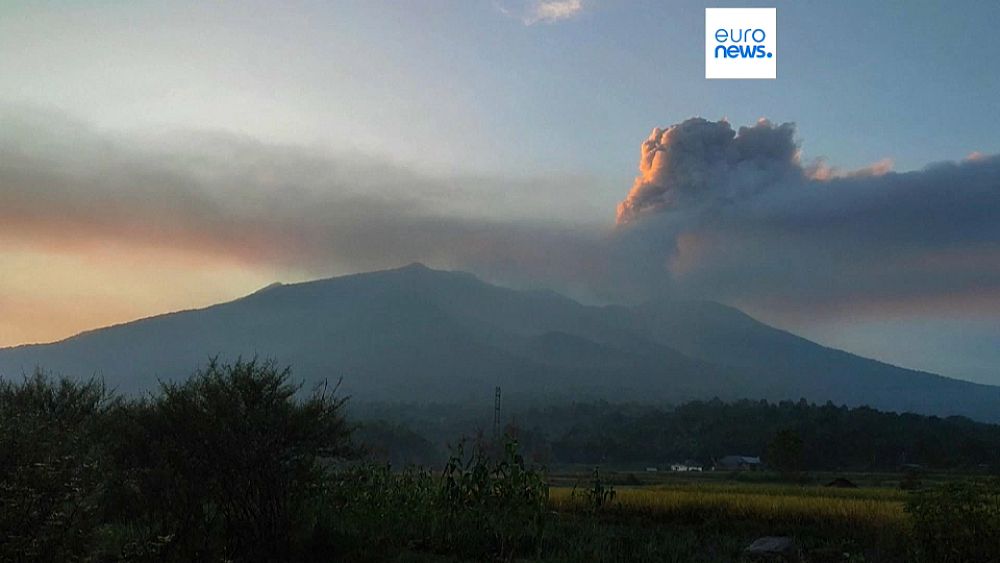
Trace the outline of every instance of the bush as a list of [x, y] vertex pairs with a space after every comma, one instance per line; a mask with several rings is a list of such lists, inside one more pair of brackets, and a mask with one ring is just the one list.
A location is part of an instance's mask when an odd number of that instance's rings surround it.
[[907, 504], [907, 511], [911, 513], [918, 555], [922, 561], [938, 563], [984, 563], [1000, 561], [1000, 479], [949, 483], [936, 488], [913, 493]]
[[107, 470], [103, 447], [103, 427], [113, 400], [100, 382], [94, 381], [80, 383], [67, 380], [52, 380], [40, 372], [20, 383], [0, 380], [0, 561], [71, 561], [83, 559], [91, 548], [100, 519], [100, 498], [102, 477]]

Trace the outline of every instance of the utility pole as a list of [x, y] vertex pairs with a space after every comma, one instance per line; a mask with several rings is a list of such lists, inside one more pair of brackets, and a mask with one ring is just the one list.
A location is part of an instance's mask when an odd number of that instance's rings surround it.
[[493, 439], [495, 444], [499, 443], [500, 436], [501, 414], [501, 387], [497, 386], [495, 390], [494, 425], [493, 432]]

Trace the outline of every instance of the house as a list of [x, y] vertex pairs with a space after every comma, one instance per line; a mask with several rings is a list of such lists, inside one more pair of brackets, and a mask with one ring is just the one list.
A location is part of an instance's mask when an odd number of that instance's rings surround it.
[[683, 462], [674, 463], [670, 465], [671, 471], [680, 472], [698, 472], [702, 471], [701, 465], [694, 461], [690, 460], [687, 460]]
[[717, 460], [716, 465], [716, 470], [759, 470], [763, 468], [763, 464], [759, 456], [728, 455]]

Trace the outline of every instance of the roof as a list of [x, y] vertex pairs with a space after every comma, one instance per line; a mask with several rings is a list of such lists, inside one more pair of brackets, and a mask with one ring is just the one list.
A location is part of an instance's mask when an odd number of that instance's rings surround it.
[[728, 455], [719, 460], [720, 463], [726, 465], [736, 465], [740, 464], [755, 465], [762, 464], [760, 457], [756, 456], [732, 455]]

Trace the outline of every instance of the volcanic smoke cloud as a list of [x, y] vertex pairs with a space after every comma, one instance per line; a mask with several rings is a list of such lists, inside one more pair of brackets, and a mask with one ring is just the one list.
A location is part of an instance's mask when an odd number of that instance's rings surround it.
[[838, 173], [821, 163], [803, 167], [793, 124], [775, 125], [765, 120], [736, 131], [725, 121], [713, 122], [698, 118], [653, 132], [642, 146], [639, 176], [618, 208], [616, 253], [627, 257], [646, 292], [722, 300], [758, 308], [798, 310], [805, 315], [857, 305], [866, 310], [940, 308], [951, 311], [963, 309], [989, 315], [1000, 312], [1000, 157], [976, 155], [962, 162], [933, 164], [920, 171], [894, 174], [885, 160], [858, 171]]
[[801, 179], [802, 170], [798, 165], [798, 149], [793, 140], [794, 126], [788, 122], [776, 127], [762, 119], [754, 127], [741, 127], [737, 135], [726, 121], [712, 122], [697, 117], [665, 129], [656, 128], [642, 145], [638, 175], [628, 196], [618, 207], [617, 220], [619, 225], [633, 221], [646, 212], [661, 211], [703, 200], [710, 191], [713, 197], [735, 197], [749, 192], [758, 191], [784, 181]]

